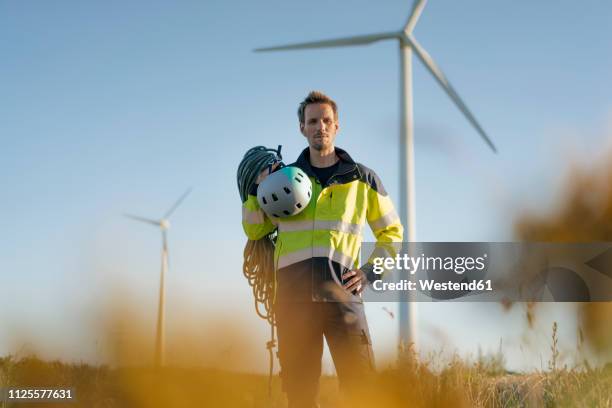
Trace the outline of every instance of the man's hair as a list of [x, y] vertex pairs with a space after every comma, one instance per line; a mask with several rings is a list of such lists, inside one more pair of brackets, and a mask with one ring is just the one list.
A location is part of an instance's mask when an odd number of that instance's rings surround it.
[[301, 124], [305, 123], [305, 114], [306, 106], [310, 104], [329, 104], [331, 107], [334, 114], [334, 119], [338, 120], [338, 114], [336, 102], [322, 92], [318, 91], [311, 91], [308, 95], [300, 104], [298, 108], [298, 114], [299, 120]]

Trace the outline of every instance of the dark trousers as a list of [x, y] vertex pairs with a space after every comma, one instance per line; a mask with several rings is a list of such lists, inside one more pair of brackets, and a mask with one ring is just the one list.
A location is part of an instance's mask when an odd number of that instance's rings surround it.
[[[368, 387], [368, 378], [375, 370], [370, 336], [362, 302], [360, 298], [351, 295], [339, 301], [323, 301], [300, 299], [287, 299], [287, 292], [277, 301], [275, 308], [279, 346], [279, 355], [283, 388], [287, 395], [290, 408], [308, 408], [315, 407], [318, 392], [324, 337], [327, 342], [336, 369], [342, 393], [354, 394]], [[293, 275], [279, 276], [279, 286], [283, 288], [283, 282], [289, 276], [294, 284], [299, 277], [294, 271]], [[306, 285], [308, 280], [313, 280], [309, 277], [301, 281]]]

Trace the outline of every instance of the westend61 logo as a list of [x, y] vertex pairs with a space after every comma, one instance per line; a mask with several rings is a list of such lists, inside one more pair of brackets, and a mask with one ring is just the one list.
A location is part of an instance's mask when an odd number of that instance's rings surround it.
[[370, 255], [372, 284], [363, 296], [366, 301], [399, 301], [393, 292], [408, 291], [413, 293], [415, 301], [435, 301], [454, 300], [477, 301], [552, 301], [571, 302], [612, 301], [612, 242], [586, 243], [490, 242], [437, 242], [379, 243], [363, 243], [362, 252]]
[[483, 271], [487, 269], [485, 262], [489, 256], [485, 253], [478, 257], [471, 257], [459, 256], [455, 257], [427, 256], [424, 253], [417, 257], [411, 256], [405, 253], [403, 254], [398, 254], [394, 257], [377, 257], [373, 259], [373, 272], [379, 275], [386, 271], [393, 270], [399, 270], [408, 271], [412, 276], [418, 271], [452, 271], [457, 274], [461, 275], [466, 272]]

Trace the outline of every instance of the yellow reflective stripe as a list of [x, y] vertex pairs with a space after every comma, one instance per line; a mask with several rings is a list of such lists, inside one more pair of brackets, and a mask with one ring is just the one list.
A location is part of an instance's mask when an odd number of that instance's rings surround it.
[[310, 220], [304, 221], [298, 221], [284, 222], [280, 222], [278, 227], [280, 232], [292, 232], [305, 231], [309, 231], [313, 230], [314, 222]]
[[374, 232], [376, 230], [382, 229], [399, 222], [399, 217], [395, 210], [393, 209], [385, 215], [368, 223]]
[[328, 247], [312, 247], [282, 255], [278, 259], [278, 269], [283, 268], [301, 261], [316, 257], [328, 258], [347, 268], [352, 268], [354, 263], [353, 259], [339, 251]]
[[279, 270], [280, 269], [295, 263], [308, 259], [312, 258], [313, 254], [313, 248], [307, 248], [302, 250], [279, 256], [277, 265]]
[[310, 231], [314, 230], [332, 230], [357, 235], [361, 235], [362, 225], [341, 221], [327, 221], [317, 220], [315, 221], [303, 221], [283, 222], [279, 223], [279, 232], [286, 232]]
[[265, 221], [265, 217], [263, 211], [260, 209], [253, 211], [250, 210], [244, 206], [242, 208], [242, 218], [243, 222], [245, 222], [249, 224], [263, 224]]

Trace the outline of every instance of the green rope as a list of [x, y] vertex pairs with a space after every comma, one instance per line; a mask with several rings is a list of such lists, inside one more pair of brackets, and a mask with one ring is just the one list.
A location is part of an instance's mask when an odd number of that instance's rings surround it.
[[[275, 300], [276, 280], [274, 264], [274, 247], [276, 235], [276, 231], [259, 240], [248, 240], [244, 250], [243, 273], [252, 289], [254, 298], [255, 308], [257, 315], [268, 321], [271, 327], [271, 339], [265, 344], [269, 354], [269, 368], [268, 395], [271, 399], [273, 366], [273, 349], [276, 345], [275, 336], [275, 318], [273, 309]], [[241, 199], [243, 203], [248, 199], [249, 192], [260, 174], [267, 169], [270, 173], [273, 165], [282, 161], [280, 144], [276, 150], [267, 148], [263, 146], [257, 146], [248, 150], [244, 156], [238, 168], [237, 175], [237, 185]]]
[[247, 200], [249, 191], [251, 187], [256, 181], [260, 173], [266, 169], [270, 169], [272, 165], [276, 164], [282, 160], [281, 151], [282, 146], [280, 144], [277, 149], [272, 149], [261, 146], [250, 148], [244, 156], [238, 168], [237, 177], [237, 182], [239, 193], [243, 203]]
[[[274, 317], [272, 311], [274, 301], [275, 281], [273, 258], [276, 231], [257, 241], [249, 240], [244, 248], [244, 255], [243, 272], [253, 290], [256, 311], [259, 316], [269, 321], [270, 325], [274, 325]], [[239, 165], [237, 173], [237, 186], [243, 203], [247, 200], [249, 192], [260, 174], [266, 169], [270, 171], [273, 165], [281, 162], [282, 158], [280, 151], [282, 147], [280, 144], [276, 150], [260, 146], [253, 147], [247, 151]]]
[[271, 325], [275, 325], [273, 309], [275, 294], [275, 278], [273, 258], [274, 250], [274, 245], [268, 237], [258, 240], [248, 240], [244, 250], [243, 273], [252, 289], [253, 293], [256, 313], [260, 317], [268, 321]]

